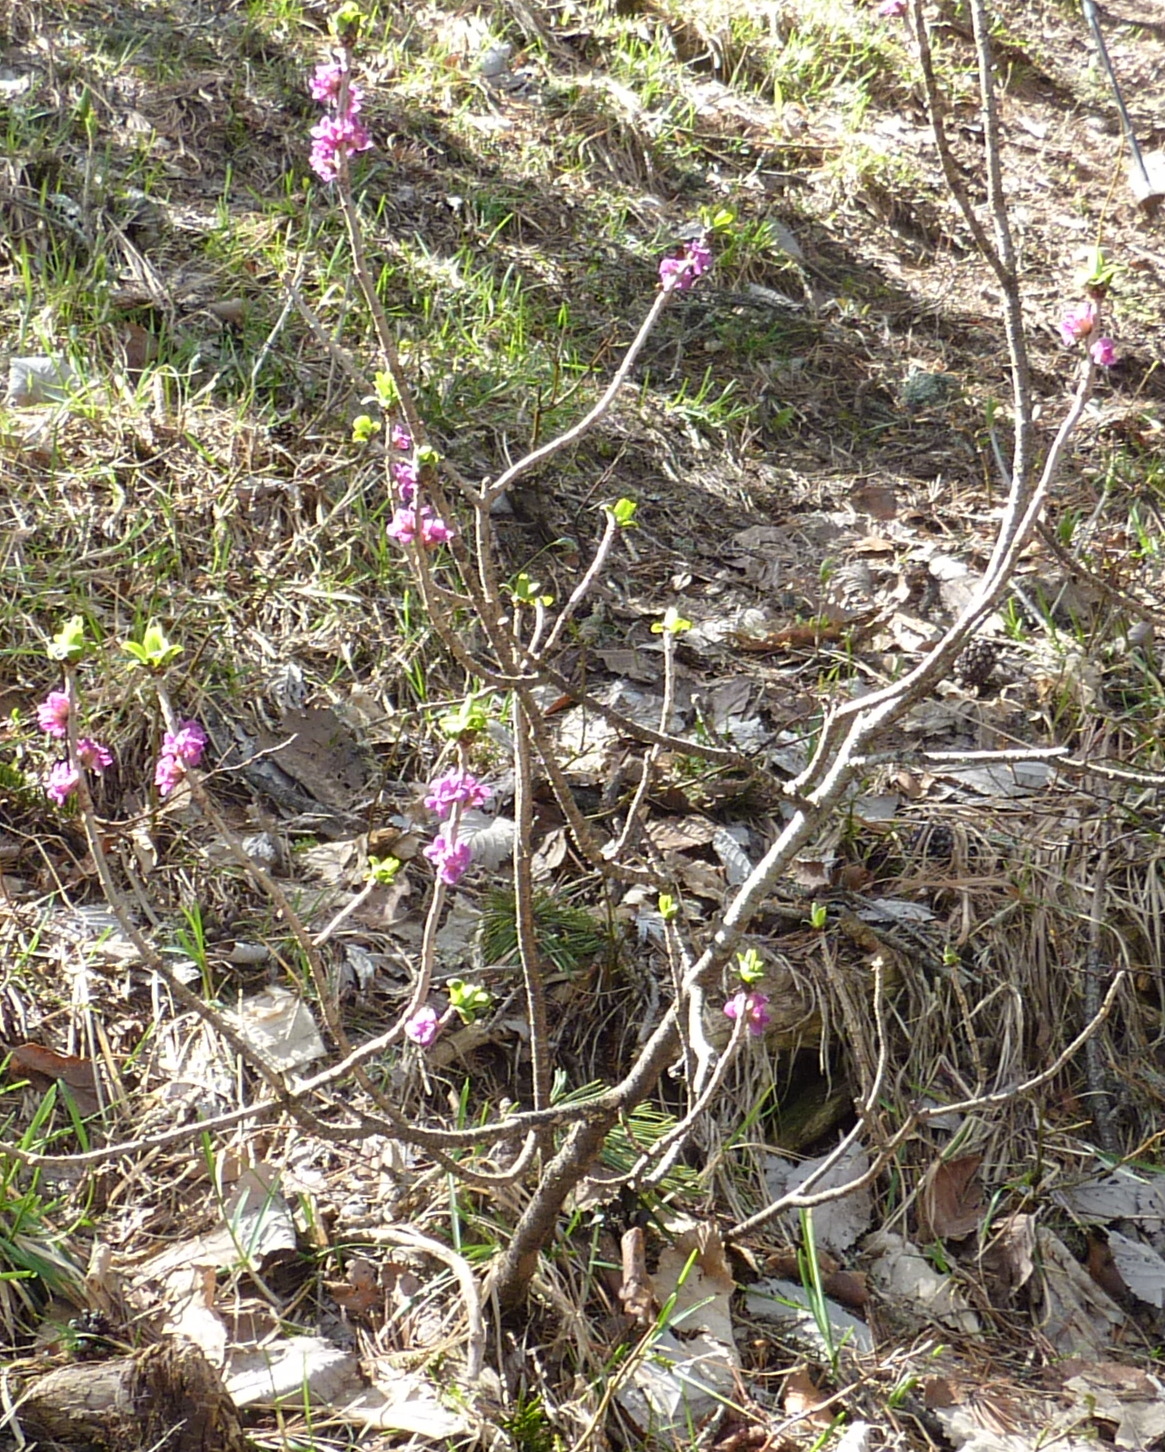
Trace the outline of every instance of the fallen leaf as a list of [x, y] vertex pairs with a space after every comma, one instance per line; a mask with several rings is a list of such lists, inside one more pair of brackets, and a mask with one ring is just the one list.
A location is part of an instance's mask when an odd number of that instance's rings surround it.
[[961, 1239], [973, 1233], [979, 1226], [984, 1210], [981, 1192], [974, 1179], [982, 1162], [982, 1155], [968, 1155], [952, 1160], [939, 1160], [928, 1169], [920, 1191], [918, 1207], [919, 1229], [922, 1240]]
[[9, 1061], [9, 1073], [15, 1070], [25, 1075], [34, 1088], [45, 1092], [54, 1083], [63, 1085], [72, 1094], [79, 1113], [84, 1116], [95, 1114], [100, 1107], [95, 1066], [91, 1060], [62, 1054], [38, 1044], [26, 1043], [13, 1049]]
[[807, 1370], [802, 1368], [792, 1372], [786, 1380], [783, 1396], [783, 1410], [788, 1417], [797, 1419], [802, 1423], [815, 1428], [826, 1428], [832, 1425], [833, 1416], [826, 1406], [827, 1399], [814, 1383]]

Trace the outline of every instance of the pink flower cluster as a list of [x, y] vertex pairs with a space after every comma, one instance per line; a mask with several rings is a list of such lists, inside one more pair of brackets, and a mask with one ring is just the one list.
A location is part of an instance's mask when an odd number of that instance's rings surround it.
[[466, 770], [452, 770], [430, 783], [424, 806], [443, 821], [457, 809], [450, 826], [436, 835], [433, 842], [424, 849], [424, 855], [434, 863], [439, 881], [451, 886], [458, 882], [471, 863], [472, 851], [470, 843], [458, 839], [457, 829], [461, 808], [482, 806], [492, 795], [491, 789]]
[[659, 276], [663, 290], [681, 292], [690, 290], [698, 278], [708, 271], [712, 262], [712, 253], [705, 238], [701, 237], [687, 242], [676, 252], [664, 258], [659, 265]]
[[[1095, 302], [1090, 299], [1068, 309], [1060, 320], [1059, 329], [1064, 343], [1069, 346], [1091, 338], [1098, 326], [1099, 316]], [[1089, 346], [1089, 351], [1094, 363], [1102, 367], [1112, 367], [1117, 361], [1114, 342], [1109, 338], [1102, 336], [1094, 339]]]
[[[100, 774], [113, 764], [113, 754], [107, 747], [91, 737], [79, 737], [75, 747], [76, 764], [66, 760], [57, 761], [50, 769], [45, 779], [45, 790], [48, 797], [61, 806], [75, 790], [80, 781], [80, 768]], [[44, 702], [39, 704], [36, 711], [38, 728], [51, 737], [60, 740], [67, 738], [71, 706], [69, 698], [64, 692], [49, 692]]]
[[907, 0], [881, 0], [876, 9], [876, 14], [883, 19], [893, 19], [900, 18], [905, 15], [908, 7]]
[[66, 693], [53, 691], [49, 693], [45, 701], [37, 706], [37, 721], [40, 730], [57, 739], [64, 739], [67, 735], [67, 724], [70, 712], [70, 702]]
[[723, 1012], [730, 1020], [736, 1020], [743, 1016], [747, 1023], [748, 1032], [755, 1036], [761, 1035], [771, 1020], [768, 996], [758, 990], [746, 991], [742, 990], [724, 1004]]
[[492, 789], [477, 779], [473, 774], [466, 771], [454, 770], [434, 780], [429, 787], [429, 793], [424, 800], [425, 807], [443, 821], [448, 817], [454, 806], [460, 805], [472, 807], [481, 807], [492, 797]]
[[[416, 497], [419, 481], [416, 465], [412, 459], [398, 459], [391, 464], [391, 474], [401, 502], [386, 530], [388, 536], [403, 546], [413, 543], [418, 538], [425, 547], [430, 548], [446, 543], [453, 537], [453, 529], [427, 505], [416, 506]], [[398, 451], [409, 452], [413, 447], [413, 439], [407, 430], [398, 424], [394, 424], [391, 433], [391, 446]]]
[[414, 507], [402, 506], [396, 510], [392, 520], [385, 530], [388, 536], [403, 546], [412, 543], [419, 537], [423, 546], [432, 547], [446, 543], [453, 537], [453, 529], [427, 505], [423, 505], [419, 511]]
[[187, 767], [199, 764], [208, 740], [206, 733], [196, 720], [187, 720], [179, 723], [177, 729], [164, 734], [162, 746], [156, 766], [154, 782], [162, 798], [167, 797], [185, 776]]
[[309, 161], [312, 168], [324, 182], [334, 181], [350, 157], [372, 147], [372, 139], [364, 125], [356, 118], [361, 108], [363, 96], [360, 88], [349, 79], [345, 89], [344, 80], [347, 73], [343, 66], [334, 62], [319, 65], [309, 80], [309, 88], [314, 99], [329, 108], [329, 114], [311, 129], [312, 145]]

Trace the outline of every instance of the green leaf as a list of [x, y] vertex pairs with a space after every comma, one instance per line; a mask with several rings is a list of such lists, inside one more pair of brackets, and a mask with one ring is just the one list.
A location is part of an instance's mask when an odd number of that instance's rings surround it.
[[617, 526], [621, 528], [631, 528], [636, 527], [635, 515], [638, 507], [637, 502], [626, 498], [621, 498], [608, 510]]
[[492, 995], [486, 990], [478, 985], [465, 982], [458, 978], [448, 979], [447, 986], [450, 1003], [466, 1025], [474, 1022], [479, 1015], [487, 1011], [492, 1003]]
[[353, 420], [352, 438], [355, 443], [365, 443], [378, 432], [380, 431], [381, 425], [379, 421], [372, 419], [369, 415], [363, 414]]
[[552, 594], [539, 594], [540, 584], [532, 580], [528, 574], [520, 573], [509, 587], [510, 592], [515, 602], [520, 604], [535, 605], [539, 604], [547, 608], [555, 602]]
[[68, 620], [57, 634], [53, 636], [47, 652], [50, 659], [69, 662], [76, 661], [84, 655], [87, 647], [83, 617], [75, 615]]
[[677, 635], [692, 629], [692, 622], [680, 616], [679, 612], [673, 607], [668, 607], [662, 622], [654, 622], [650, 628], [652, 633]]
[[122, 643], [122, 648], [140, 665], [153, 673], [159, 673], [183, 652], [183, 647], [168, 640], [160, 626], [152, 621], [145, 630], [141, 642], [127, 641]]
[[369, 856], [368, 861], [367, 881], [386, 886], [392, 884], [402, 864], [400, 860], [391, 856], [384, 858]]
[[737, 971], [742, 982], [747, 986], [755, 985], [763, 979], [765, 971], [764, 962], [757, 950], [752, 947], [737, 955]]
[[479, 734], [486, 729], [488, 717], [485, 707], [475, 697], [467, 697], [455, 711], [446, 715], [441, 719], [440, 728], [447, 738], [455, 740]]

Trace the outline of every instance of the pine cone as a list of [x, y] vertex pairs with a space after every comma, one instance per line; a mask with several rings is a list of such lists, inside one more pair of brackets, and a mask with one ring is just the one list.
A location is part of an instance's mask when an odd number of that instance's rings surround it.
[[954, 676], [960, 684], [969, 689], [982, 690], [992, 675], [1000, 655], [1000, 646], [996, 642], [981, 638], [974, 638], [963, 650], [955, 661]]

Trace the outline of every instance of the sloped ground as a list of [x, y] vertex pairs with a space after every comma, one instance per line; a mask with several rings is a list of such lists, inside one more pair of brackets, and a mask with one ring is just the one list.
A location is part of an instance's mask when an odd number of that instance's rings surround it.
[[[753, 927], [776, 1012], [766, 1038], [738, 1061], [686, 1158], [654, 1192], [590, 1193], [564, 1219], [524, 1315], [488, 1326], [486, 1386], [467, 1410], [435, 1396], [464, 1372], [465, 1298], [439, 1247], [480, 1268], [509, 1235], [533, 1181], [475, 1190], [384, 1133], [333, 1142], [278, 1114], [176, 1141], [167, 1131], [252, 1104], [266, 1092], [231, 1049], [170, 995], [115, 928], [74, 810], [47, 802], [40, 782], [52, 759], [34, 708], [60, 681], [44, 645], [78, 611], [101, 646], [83, 670], [86, 719], [116, 753], [95, 797], [119, 888], [153, 944], [196, 991], [252, 1029], [318, 997], [299, 946], [198, 805], [150, 789], [160, 726], [152, 684], [116, 648], [156, 619], [184, 649], [166, 688], [210, 733], [213, 801], [317, 934], [349, 907], [321, 947], [353, 1042], [380, 1034], [405, 1005], [430, 890], [422, 787], [439, 765], [438, 719], [465, 694], [389, 541], [380, 446], [352, 442], [362, 396], [326, 335], [369, 373], [372, 350], [332, 199], [307, 171], [307, 70], [327, 53], [327, 9], [294, 6], [13, 6], [5, 16], [4, 310], [11, 355], [73, 370], [63, 401], [12, 401], [4, 413], [2, 950], [5, 1141], [23, 1152], [94, 1157], [38, 1170], [6, 1157], [0, 1307], [25, 1388], [46, 1366], [109, 1365], [177, 1327], [225, 1367], [249, 1434], [271, 1447], [508, 1439], [520, 1447], [639, 1445], [647, 1413], [626, 1391], [649, 1362], [681, 1213], [704, 1226], [689, 1279], [740, 1353], [708, 1446], [812, 1445], [835, 1416], [873, 1423], [872, 1445], [963, 1445], [955, 1414], [978, 1415], [980, 1444], [1027, 1446], [1047, 1426], [1153, 1444], [1151, 1353], [1160, 1336], [1155, 1163], [1161, 1096], [1160, 683], [1160, 229], [1132, 206], [1112, 103], [1073, 8], [1013, 7], [995, 27], [1006, 167], [1044, 445], [1062, 417], [1073, 368], [1056, 326], [1095, 245], [1117, 269], [1108, 312], [1120, 359], [1102, 378], [1008, 604], [983, 632], [998, 648], [916, 710], [841, 819]], [[433, 436], [459, 471], [478, 479], [581, 416], [613, 372], [652, 296], [659, 256], [710, 207], [736, 210], [712, 275], [665, 313], [616, 409], [579, 446], [523, 480], [496, 526], [503, 564], [565, 599], [592, 549], [599, 502], [634, 497], [640, 519], [560, 664], [632, 714], [659, 694], [658, 616], [671, 605], [696, 624], [681, 645], [677, 708], [695, 739], [731, 741], [764, 767], [757, 777], [673, 753], [649, 802], [643, 843], [681, 883], [697, 936], [716, 918], [739, 851], [757, 861], [780, 824], [779, 778], [799, 769], [826, 704], [897, 677], [940, 632], [988, 555], [1002, 493], [989, 434], [1011, 399], [996, 290], [941, 182], [907, 22], [843, 8], [659, 4], [385, 8], [371, 14], [361, 76], [375, 149], [359, 162], [357, 191], [371, 256]], [[620, 1074], [671, 989], [644, 907], [584, 871], [548, 795], [537, 803], [551, 1017], [561, 1094]], [[828, 1151], [871, 1079], [880, 1042], [887, 1135], [916, 1107], [997, 1093], [999, 1102], [918, 1129], [846, 1222], [817, 1224], [826, 1287], [872, 1327], [875, 1349], [857, 1356], [764, 1317], [743, 1289], [774, 1275], [798, 1280], [795, 1218], [733, 1233], [775, 1193], [771, 1151]], [[375, 1063], [377, 1083], [416, 1122], [466, 1125], [530, 1094], [504, 866], [482, 854], [442, 931], [440, 969], [484, 982], [495, 1008], [424, 1055], [397, 1046]], [[634, 788], [638, 749], [564, 710], [550, 720], [583, 809], [604, 830]], [[982, 200], [983, 142], [967, 21], [928, 12], [954, 153], [973, 201]], [[1162, 11], [1104, 19], [1143, 145], [1162, 143]], [[929, 1268], [955, 1272], [963, 1301], [918, 1309], [873, 1228], [944, 1247]], [[605, 1150], [605, 1169], [623, 1170], [681, 1106], [668, 1083]], [[636, 1308], [619, 1241], [638, 1226], [657, 1295]], [[1029, 1094], [1008, 1093], [1056, 1063], [1125, 968], [1102, 1029]], [[289, 1031], [306, 1074], [342, 1057], [301, 1020]], [[352, 1408], [365, 1382], [410, 1393], [409, 1412]], [[407, 863], [394, 885], [365, 889], [367, 859], [393, 852]], [[337, 1080], [325, 1122], [370, 1105], [363, 1088]], [[1147, 1171], [1148, 1188], [1093, 1185], [1126, 1156]], [[506, 809], [504, 737], [477, 761]], [[1004, 768], [969, 752], [1060, 749]], [[272, 1411], [268, 1361], [280, 1362], [290, 1398]], [[93, 1332], [59, 1329], [83, 1309], [106, 1316]], [[474, 1165], [504, 1169], [505, 1148], [484, 1147]]]

